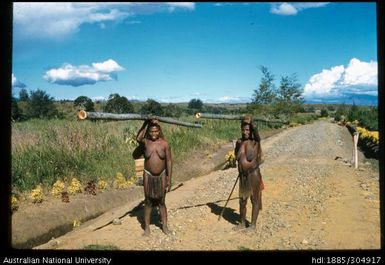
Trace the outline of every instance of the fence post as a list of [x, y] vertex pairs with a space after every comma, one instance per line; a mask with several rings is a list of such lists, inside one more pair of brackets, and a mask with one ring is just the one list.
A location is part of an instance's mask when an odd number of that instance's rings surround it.
[[358, 157], [357, 146], [358, 142], [359, 132], [356, 131], [354, 134], [354, 138], [353, 136], [354, 142], [354, 157], [355, 169], [359, 168], [358, 167]]

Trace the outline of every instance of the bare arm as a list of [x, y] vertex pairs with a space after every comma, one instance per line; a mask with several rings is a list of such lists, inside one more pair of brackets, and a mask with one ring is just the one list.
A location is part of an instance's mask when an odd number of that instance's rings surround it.
[[167, 192], [170, 192], [171, 188], [172, 169], [172, 162], [171, 149], [167, 142], [166, 144], [166, 158], [167, 176]]
[[234, 151], [234, 152], [236, 159], [240, 148], [240, 146], [241, 140], [237, 140]]
[[136, 140], [140, 143], [144, 143], [144, 140], [146, 131], [146, 127], [148, 124], [148, 120], [145, 120], [142, 126], [139, 130], [137, 134]]
[[251, 124], [253, 136], [255, 143], [257, 146], [257, 160], [258, 164], [261, 164], [262, 156], [262, 151], [260, 141], [261, 141], [260, 136], [258, 131], [258, 127], [257, 124], [253, 123]]
[[258, 129], [258, 125], [256, 123], [252, 122], [251, 124], [253, 136], [253, 139], [258, 142], [260, 142], [261, 138], [260, 140], [260, 137]]

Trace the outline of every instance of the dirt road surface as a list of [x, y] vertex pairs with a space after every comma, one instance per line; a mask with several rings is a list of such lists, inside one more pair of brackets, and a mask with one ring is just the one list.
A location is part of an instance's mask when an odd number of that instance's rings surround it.
[[[353, 146], [352, 138], [347, 129], [323, 119], [312, 124], [291, 128], [262, 141], [262, 148], [265, 154], [265, 163], [260, 167], [265, 185], [263, 193], [263, 208], [258, 217], [256, 230], [251, 232], [232, 230], [239, 220], [238, 186], [235, 190], [224, 212], [222, 219], [217, 221], [237, 176], [237, 168], [219, 170], [184, 182], [182, 186], [167, 194], [166, 203], [168, 210], [169, 227], [173, 232], [169, 235], [162, 234], [159, 212], [153, 210], [150, 237], [143, 236], [143, 211], [141, 199], [131, 202], [107, 212], [97, 218], [85, 223], [66, 234], [37, 247], [35, 249], [82, 249], [90, 245], [113, 246], [121, 250], [205, 250], [283, 250], [380, 249], [379, 172], [359, 154], [359, 168], [355, 169], [350, 164], [352, 158]], [[251, 205], [249, 200], [247, 207], [247, 220], [251, 218]]]

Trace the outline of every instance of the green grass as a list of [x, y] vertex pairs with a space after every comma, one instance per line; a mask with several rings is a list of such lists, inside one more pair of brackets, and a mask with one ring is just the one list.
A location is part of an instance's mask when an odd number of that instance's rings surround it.
[[[36, 119], [12, 124], [12, 188], [14, 192], [24, 192], [34, 188], [41, 183], [46, 189], [59, 179], [69, 182], [73, 176], [84, 184], [91, 180], [97, 180], [101, 179], [112, 185], [116, 175], [119, 171], [127, 179], [135, 176], [135, 164], [131, 154], [136, 146], [125, 142], [127, 138], [134, 138], [143, 121], [112, 121], [40, 120]], [[240, 126], [239, 121], [219, 120], [203, 120], [197, 120], [203, 124], [203, 128], [190, 128], [161, 123], [163, 132], [171, 147], [174, 164], [184, 161], [193, 153], [204, 151], [240, 137]], [[193, 116], [181, 116], [180, 120], [191, 122], [197, 121]], [[259, 131], [268, 130], [267, 124], [259, 123]]]

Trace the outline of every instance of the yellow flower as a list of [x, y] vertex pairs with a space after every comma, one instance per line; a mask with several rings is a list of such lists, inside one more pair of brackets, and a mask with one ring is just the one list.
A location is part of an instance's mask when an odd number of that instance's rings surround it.
[[97, 184], [97, 188], [101, 190], [106, 190], [108, 186], [107, 182], [106, 182], [103, 180], [99, 180]]
[[225, 159], [227, 163], [227, 167], [236, 167], [236, 160], [234, 150], [229, 151], [225, 156]]
[[15, 195], [12, 195], [11, 200], [11, 209], [12, 211], [16, 211], [18, 208], [18, 201]]
[[78, 220], [74, 220], [73, 222], [73, 226], [74, 228], [80, 226], [81, 222]]
[[81, 188], [81, 184], [79, 180], [77, 180], [74, 176], [71, 181], [70, 185], [67, 190], [69, 194], [74, 195], [72, 194], [80, 193], [82, 192]]
[[43, 190], [41, 184], [40, 184], [38, 185], [37, 185], [35, 189], [33, 189], [30, 195], [30, 197], [34, 203], [41, 203], [43, 199]]
[[57, 180], [54, 184], [50, 192], [54, 197], [60, 197], [65, 187], [65, 183], [60, 180]]
[[114, 182], [114, 186], [118, 189], [126, 189], [133, 184], [129, 181], [126, 181], [126, 180], [122, 173], [118, 172], [116, 175], [116, 178]]
[[358, 131], [360, 135], [360, 139], [366, 139], [376, 144], [380, 143], [379, 142], [379, 135], [378, 131], [369, 131], [364, 128], [360, 127], [357, 127], [357, 131]]

